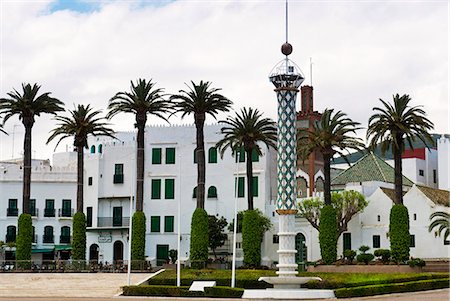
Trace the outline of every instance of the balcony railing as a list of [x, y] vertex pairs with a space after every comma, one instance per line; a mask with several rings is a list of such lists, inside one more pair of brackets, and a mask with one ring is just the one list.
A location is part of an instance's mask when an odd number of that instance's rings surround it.
[[30, 209], [30, 212], [29, 212], [32, 217], [38, 217], [38, 212], [39, 212], [38, 208], [33, 208], [35, 209]]
[[55, 209], [51, 208], [45, 208], [44, 211], [44, 217], [55, 217]]
[[97, 226], [100, 227], [122, 227], [129, 226], [130, 218], [128, 217], [117, 218], [109, 217], [98, 217], [98, 221]]
[[70, 236], [65, 235], [61, 235], [60, 238], [60, 243], [63, 244], [69, 244], [71, 241], [71, 236], [69, 235]]
[[18, 208], [7, 208], [7, 216], [18, 216]]
[[124, 175], [122, 174], [114, 174], [113, 181], [114, 184], [123, 183], [124, 181]]
[[54, 235], [44, 235], [43, 238], [43, 243], [54, 243]]
[[11, 242], [15, 242], [16, 241], [16, 237], [15, 233], [14, 235], [8, 235], [7, 233], [5, 241], [7, 243]]
[[32, 238], [32, 243], [36, 244], [38, 239], [38, 235], [36, 233]]
[[72, 208], [60, 208], [62, 209], [58, 209], [58, 217], [72, 217], [74, 213], [74, 209]]

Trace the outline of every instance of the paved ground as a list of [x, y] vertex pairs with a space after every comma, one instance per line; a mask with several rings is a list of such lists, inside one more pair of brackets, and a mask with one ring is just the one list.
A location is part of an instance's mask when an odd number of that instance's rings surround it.
[[[113, 297], [120, 292], [120, 287], [127, 284], [127, 274], [119, 273], [40, 273], [0, 273], [0, 301], [56, 301], [60, 300], [71, 301], [136, 301], [149, 300], [149, 297]], [[344, 299], [350, 301], [362, 300], [375, 301], [384, 301], [388, 300], [399, 301], [443, 301], [450, 300], [450, 289], [439, 290], [411, 293], [397, 294], [359, 298]], [[173, 298], [151, 297], [153, 299], [168, 301], [174, 300], [207, 301], [216, 301], [219, 299], [194, 298]], [[152, 274], [131, 274], [131, 283], [136, 284], [149, 278]], [[237, 299], [220, 299], [222, 301], [231, 301]]]

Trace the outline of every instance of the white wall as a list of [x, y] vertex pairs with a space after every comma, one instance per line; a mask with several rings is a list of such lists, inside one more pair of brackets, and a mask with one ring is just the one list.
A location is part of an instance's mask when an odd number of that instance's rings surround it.
[[449, 169], [450, 163], [450, 139], [443, 137], [438, 140], [437, 144], [438, 154], [438, 177], [439, 189], [450, 190], [450, 167]]

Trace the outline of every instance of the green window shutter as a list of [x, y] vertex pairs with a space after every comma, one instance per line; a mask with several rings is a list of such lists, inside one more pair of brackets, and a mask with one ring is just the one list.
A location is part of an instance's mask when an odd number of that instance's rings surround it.
[[415, 235], [410, 235], [410, 248], [416, 247], [415, 246]]
[[151, 182], [151, 199], [160, 199], [161, 197], [161, 179], [152, 179]]
[[91, 154], [95, 153], [95, 146], [93, 146], [95, 145], [91, 146], [90, 152]]
[[210, 149], [209, 147], [208, 154], [208, 163], [217, 163], [217, 149], [215, 147], [211, 147]]
[[99, 144], [98, 147], [98, 153], [102, 153], [102, 144]]
[[175, 148], [166, 148], [166, 164], [175, 164]]
[[197, 154], [196, 149], [194, 149], [193, 156], [194, 165], [195, 164], [197, 164]]
[[161, 164], [161, 148], [152, 148], [152, 164]]
[[244, 197], [244, 186], [245, 178], [243, 177], [239, 177], [237, 178], [238, 184], [238, 197]]
[[165, 199], [174, 199], [174, 179], [165, 179]]
[[115, 164], [115, 175], [123, 175], [123, 164]]
[[217, 198], [217, 190], [215, 186], [210, 186], [208, 189], [207, 197], [210, 198]]
[[258, 197], [258, 177], [256, 176], [254, 177], [252, 177], [252, 183], [253, 185], [252, 190], [252, 194], [254, 197]]
[[236, 151], [236, 155], [235, 162], [238, 162], [239, 159], [239, 162], [245, 162], [245, 151], [243, 147], [241, 147]]
[[197, 196], [197, 187], [194, 187], [193, 191], [193, 195], [192, 198], [196, 198]]
[[259, 157], [258, 153], [256, 149], [253, 149], [252, 152], [252, 159], [251, 157], [252, 162], [259, 162]]
[[174, 216], [165, 216], [164, 228], [164, 232], [174, 232]]
[[151, 232], [160, 232], [160, 216], [151, 216]]

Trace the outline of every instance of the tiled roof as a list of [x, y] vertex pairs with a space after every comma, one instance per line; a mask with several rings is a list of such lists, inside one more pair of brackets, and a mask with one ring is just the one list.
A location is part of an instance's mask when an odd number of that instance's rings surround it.
[[[359, 160], [353, 165], [346, 170], [341, 173], [332, 180], [332, 185], [343, 185], [354, 182], [356, 183], [360, 182], [364, 182], [377, 181], [389, 183], [394, 183], [394, 168], [387, 163], [382, 159], [376, 155], [372, 153], [368, 153]], [[403, 175], [403, 185], [408, 186], [412, 186], [414, 183]]]
[[417, 188], [423, 193], [432, 201], [437, 204], [442, 205], [448, 207], [450, 207], [450, 191], [438, 189], [422, 186], [417, 185]]
[[[380, 188], [383, 192], [385, 194], [394, 202], [395, 202], [395, 191], [396, 190], [387, 188], [381, 187]], [[403, 191], [403, 195], [407, 194], [405, 193], [407, 192]]]

